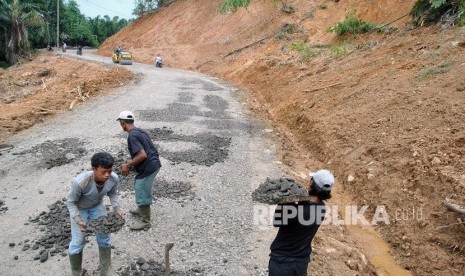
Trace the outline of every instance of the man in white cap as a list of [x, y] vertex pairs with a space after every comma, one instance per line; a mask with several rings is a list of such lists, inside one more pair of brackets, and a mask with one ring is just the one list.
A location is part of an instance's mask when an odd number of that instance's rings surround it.
[[321, 224], [323, 222], [326, 211], [324, 200], [331, 199], [331, 191], [334, 184], [334, 176], [327, 170], [322, 169], [310, 175], [310, 187], [308, 200], [294, 203], [278, 205], [275, 211], [273, 225], [279, 228], [277, 235], [270, 247], [269, 276], [306, 276], [312, 250], [311, 243]]
[[129, 111], [122, 111], [117, 118], [123, 130], [128, 132], [128, 148], [131, 158], [126, 163], [121, 166], [121, 172], [123, 176], [128, 175], [130, 170], [134, 168], [137, 173], [135, 180], [135, 197], [137, 208], [129, 211], [134, 215], [140, 218], [140, 220], [130, 225], [130, 229], [135, 230], [142, 230], [150, 227], [151, 212], [150, 207], [153, 202], [152, 187], [156, 177], [161, 167], [158, 152], [149, 135], [145, 130], [135, 127], [134, 124], [135, 117], [133, 113]]

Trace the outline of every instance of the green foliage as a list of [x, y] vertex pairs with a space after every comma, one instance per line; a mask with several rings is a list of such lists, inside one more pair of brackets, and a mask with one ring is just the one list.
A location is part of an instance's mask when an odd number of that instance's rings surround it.
[[320, 9], [326, 10], [327, 8], [328, 10], [328, 5], [325, 3], [324, 3], [320, 5]]
[[297, 51], [300, 57], [303, 61], [308, 61], [319, 54], [319, 51], [315, 49], [310, 45], [306, 44], [303, 42], [293, 42], [291, 45], [290, 50], [293, 51]]
[[251, 0], [223, 0], [220, 5], [220, 11], [221, 13], [234, 12], [238, 10], [236, 9], [243, 7], [243, 8], [247, 8], [250, 4]]
[[[221, 13], [234, 12], [238, 11], [236, 10], [242, 7], [247, 9], [251, 2], [251, 0], [223, 0], [220, 4], [219, 10]], [[285, 0], [283, 3], [282, 10], [286, 12], [294, 12], [294, 7], [291, 5], [287, 4]], [[282, 0], [273, 0], [276, 5], [278, 3]]]
[[418, 26], [428, 25], [434, 23], [439, 22], [451, 25], [457, 23], [462, 26], [465, 22], [465, 0], [418, 0], [413, 7], [410, 13], [413, 19], [414, 24]]
[[42, 27], [44, 23], [42, 14], [39, 12], [39, 8], [35, 2], [30, 0], [0, 0], [0, 29], [3, 29], [0, 33], [3, 37], [0, 40], [4, 42], [3, 47], [5, 47], [4, 53], [6, 60], [11, 64], [17, 63], [22, 58], [30, 56], [30, 48], [28, 29], [31, 27]]
[[163, 0], [158, 0], [160, 1], [154, 0], [155, 1], [149, 0], [135, 0], [134, 3], [135, 7], [133, 10], [132, 14], [138, 17], [140, 17], [146, 13], [147, 12], [155, 10], [163, 4]]
[[345, 43], [339, 45], [337, 44], [331, 45], [330, 50], [333, 56], [337, 57], [346, 56], [349, 52], [349, 45]]
[[370, 32], [376, 29], [376, 25], [371, 23], [365, 22], [360, 19], [356, 17], [356, 11], [352, 9], [347, 13], [345, 20], [338, 23], [328, 28], [327, 32], [334, 32], [337, 36], [341, 36], [347, 33], [352, 34], [352, 35]]
[[[0, 0], [0, 60], [6, 60], [11, 64], [16, 63], [20, 58], [29, 56], [31, 52], [31, 48], [43, 48], [48, 44], [57, 46], [56, 43], [57, 36], [56, 32], [57, 20], [57, 0]], [[75, 0], [59, 0], [58, 2], [60, 13], [59, 23], [60, 23], [59, 43], [65, 42], [69, 45], [75, 45], [79, 44], [83, 45], [96, 47], [107, 38], [126, 26], [129, 22], [125, 19], [121, 19], [117, 17], [111, 18], [107, 16], [104, 17], [88, 18], [81, 13], [78, 5]]]

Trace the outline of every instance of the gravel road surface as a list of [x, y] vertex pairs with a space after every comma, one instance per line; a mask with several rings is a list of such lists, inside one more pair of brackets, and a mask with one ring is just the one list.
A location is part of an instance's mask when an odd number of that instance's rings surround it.
[[[96, 151], [106, 151], [123, 160], [127, 155], [126, 136], [115, 119], [121, 110], [132, 110], [136, 117], [136, 125], [149, 131], [161, 154], [162, 167], [156, 185], [157, 202], [152, 209], [152, 229], [135, 233], [126, 226], [113, 235], [113, 266], [127, 275], [136, 275], [134, 271], [142, 271], [152, 265], [163, 265], [165, 244], [173, 242], [174, 246], [170, 252], [171, 268], [175, 275], [266, 275], [269, 247], [276, 229], [254, 223], [254, 213], [270, 207], [252, 202], [251, 194], [267, 177], [274, 178], [284, 176], [276, 163], [275, 146], [266, 138], [270, 131], [249, 116], [240, 99], [240, 92], [228, 84], [197, 73], [134, 63], [124, 67], [136, 73], [134, 82], [62, 113], [11, 138], [12, 149], [2, 150], [0, 157], [0, 199], [3, 203], [0, 215], [0, 275], [71, 275], [65, 248], [51, 245], [64, 238], [66, 220], [53, 220], [46, 223], [39, 218], [65, 212], [59, 205], [67, 194], [71, 179], [81, 171], [90, 169], [90, 158]], [[98, 256], [95, 237], [89, 236], [84, 252], [84, 267], [97, 276]], [[128, 211], [135, 204], [131, 178], [121, 178], [128, 185], [119, 192], [128, 223], [132, 218]], [[90, 54], [86, 50], [81, 58], [114, 66], [110, 58]], [[57, 211], [49, 212], [52, 203]], [[74, 56], [72, 51], [66, 55]]]

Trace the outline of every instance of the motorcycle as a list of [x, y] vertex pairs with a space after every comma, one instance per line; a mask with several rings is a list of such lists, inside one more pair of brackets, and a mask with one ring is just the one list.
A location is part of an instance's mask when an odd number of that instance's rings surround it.
[[77, 51], [77, 55], [82, 55], [82, 49], [78, 49]]
[[157, 68], [162, 68], [163, 66], [163, 61], [161, 60], [157, 60], [155, 65], [156, 65]]

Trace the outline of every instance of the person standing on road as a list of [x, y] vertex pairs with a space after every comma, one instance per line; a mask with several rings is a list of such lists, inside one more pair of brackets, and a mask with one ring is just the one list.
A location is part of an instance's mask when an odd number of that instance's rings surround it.
[[326, 210], [324, 200], [331, 199], [331, 190], [334, 185], [334, 176], [327, 170], [322, 169], [310, 175], [311, 179], [308, 201], [304, 201], [290, 204], [282, 204], [278, 205], [275, 211], [273, 225], [279, 228], [277, 235], [270, 247], [269, 276], [306, 276], [309, 263], [310, 263], [312, 250], [311, 243], [321, 224], [323, 222]]
[[[114, 159], [109, 153], [104, 152], [100, 152], [93, 155], [91, 161], [92, 171], [83, 172], [76, 176], [72, 182], [70, 191], [67, 200], [67, 206], [70, 214], [71, 222], [71, 241], [69, 247], [69, 257], [73, 276], [77, 276], [84, 275], [86, 270], [82, 268], [82, 261], [83, 251], [86, 241], [86, 224], [90, 221], [107, 215], [106, 209], [102, 201], [104, 196], [107, 195], [115, 212], [121, 216], [118, 194], [117, 195], [119, 178], [112, 170]], [[99, 249], [99, 268], [101, 275], [116, 275], [111, 265], [111, 239], [109, 234], [101, 233], [96, 233], [96, 237]]]
[[123, 130], [128, 133], [127, 143], [129, 152], [132, 159], [130, 159], [121, 166], [121, 172], [124, 176], [128, 175], [130, 170], [134, 168], [137, 173], [135, 180], [135, 199], [137, 207], [129, 212], [141, 219], [130, 225], [130, 229], [135, 230], [141, 230], [150, 227], [151, 212], [150, 208], [153, 202], [152, 187], [156, 177], [161, 167], [161, 163], [159, 159], [159, 154], [148, 133], [144, 130], [134, 126], [135, 115], [129, 111], [122, 111], [117, 118]]

